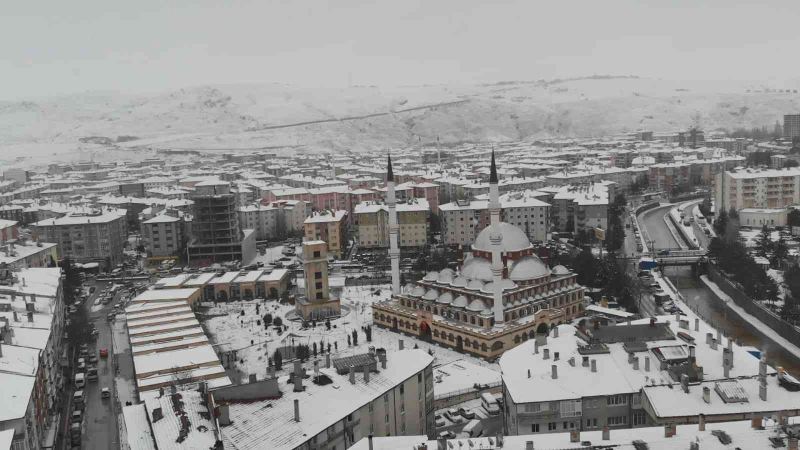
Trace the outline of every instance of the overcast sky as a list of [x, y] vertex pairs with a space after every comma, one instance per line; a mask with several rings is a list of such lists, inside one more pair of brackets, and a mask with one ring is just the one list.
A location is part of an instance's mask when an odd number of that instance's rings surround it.
[[305, 86], [345, 86], [349, 83], [391, 85], [533, 79], [599, 74], [624, 74], [677, 79], [783, 79], [800, 77], [800, 0], [751, 1], [731, 0], [696, 1], [668, 0], [513, 1], [453, 0], [204, 1], [162, 0], [111, 1], [107, 0], [41, 1], [4, 0], [0, 18], [0, 99], [15, 99], [89, 90], [148, 91], [206, 84], [248, 82], [285, 82]]

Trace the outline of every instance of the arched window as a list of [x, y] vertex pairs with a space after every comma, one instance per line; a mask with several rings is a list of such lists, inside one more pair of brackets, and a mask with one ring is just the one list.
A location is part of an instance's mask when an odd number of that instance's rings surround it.
[[485, 352], [486, 351], [488, 350], [488, 347], [485, 342], [481, 344], [481, 350]]
[[503, 348], [503, 343], [500, 341], [495, 341], [492, 346], [492, 350], [494, 351], [499, 350]]
[[470, 316], [470, 323], [474, 325], [475, 323], [475, 318], [474, 316]]
[[514, 339], [515, 344], [519, 344], [521, 340], [520, 336], [515, 336]]

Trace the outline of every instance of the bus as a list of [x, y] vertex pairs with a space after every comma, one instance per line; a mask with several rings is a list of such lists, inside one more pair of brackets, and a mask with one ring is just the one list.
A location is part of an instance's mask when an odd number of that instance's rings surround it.
[[482, 393], [481, 396], [482, 405], [487, 412], [491, 415], [495, 415], [500, 413], [500, 409], [497, 400], [493, 394], [489, 393]]

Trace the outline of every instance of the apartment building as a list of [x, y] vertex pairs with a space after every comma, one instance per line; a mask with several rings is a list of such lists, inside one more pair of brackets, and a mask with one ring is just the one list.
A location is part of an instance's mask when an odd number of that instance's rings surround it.
[[[506, 352], [501, 359], [506, 434], [513, 435], [571, 432], [638, 427], [676, 423], [696, 423], [699, 412], [715, 410], [706, 414], [706, 421], [740, 420], [741, 414], [788, 409], [789, 401], [769, 401], [758, 393], [756, 378], [762, 374], [774, 379], [775, 372], [731, 340], [726, 339], [699, 318], [661, 316], [614, 326], [604, 326], [594, 321], [583, 326], [561, 325]], [[717, 399], [701, 400], [702, 386], [716, 384], [721, 396], [741, 390], [745, 407], [735, 401]], [[800, 393], [792, 393], [770, 381], [769, 390], [775, 389], [774, 396], [799, 397]]]
[[65, 329], [64, 319], [66, 315], [64, 308], [60, 268], [9, 269], [0, 266], [0, 368], [0, 402], [3, 412], [0, 422], [0, 431], [11, 431], [11, 449], [25, 449], [52, 448], [56, 429], [61, 425], [56, 420], [60, 397], [66, 381], [62, 368], [63, 340]]
[[59, 253], [62, 257], [68, 257], [77, 263], [98, 262], [103, 268], [110, 269], [122, 262], [124, 245], [127, 241], [126, 211], [122, 209], [114, 209], [102, 210], [98, 209], [85, 213], [71, 213], [62, 217], [42, 220], [32, 224], [31, 227], [34, 239], [45, 242], [58, 243]]
[[608, 205], [616, 195], [616, 183], [605, 181], [586, 185], [550, 187], [540, 189], [549, 195], [543, 199], [552, 205], [551, 216], [552, 231], [565, 232], [571, 232], [590, 231], [595, 228], [607, 229], [608, 221]]
[[800, 137], [800, 114], [790, 114], [784, 115], [783, 130], [783, 137], [789, 139]]
[[230, 183], [214, 179], [197, 182], [194, 186], [195, 190], [191, 197], [194, 202], [193, 209], [192, 234], [188, 244], [188, 251], [189, 263], [197, 265], [207, 265], [212, 263], [238, 260], [243, 262], [244, 235], [239, 224], [237, 212], [236, 196], [232, 193]]
[[691, 176], [691, 168], [690, 164], [682, 162], [673, 162], [669, 163], [662, 163], [649, 166], [649, 183], [650, 189], [659, 190], [671, 193], [677, 188], [684, 188], [690, 186]]
[[800, 168], [772, 169], [765, 170], [751, 168], [732, 171], [727, 171], [717, 174], [715, 184], [715, 200], [718, 210], [722, 209], [727, 210], [732, 208], [738, 211], [746, 208], [779, 209], [792, 205], [800, 204]]
[[[547, 195], [536, 191], [525, 191], [506, 194], [500, 197], [501, 208], [501, 221], [509, 223], [524, 231], [528, 238], [532, 241], [545, 241], [550, 228], [550, 204], [540, 200]], [[490, 221], [488, 206], [488, 200], [484, 199], [464, 200], [445, 204], [440, 206], [440, 217], [442, 229], [442, 239], [446, 245], [471, 245], [479, 232], [488, 226]]]
[[328, 246], [328, 253], [337, 258], [341, 258], [347, 246], [347, 219], [348, 215], [347, 211], [341, 210], [325, 210], [320, 212], [313, 212], [311, 216], [307, 217], [304, 222], [304, 235], [305, 239], [310, 241], [321, 240], [326, 242]]
[[[430, 209], [428, 201], [423, 198], [412, 198], [403, 202], [398, 202], [396, 206], [399, 229], [398, 243], [400, 247], [424, 247], [428, 241]], [[365, 202], [355, 206], [355, 223], [359, 247], [368, 248], [389, 248], [389, 240], [388, 206], [383, 203], [372, 202]]]
[[184, 222], [182, 218], [176, 217], [166, 214], [160, 214], [141, 223], [141, 234], [147, 253], [151, 257], [159, 257], [176, 256], [182, 254], [186, 244], [186, 239], [184, 231]]
[[307, 216], [306, 211], [307, 203], [301, 200], [279, 200], [271, 202], [267, 205], [260, 203], [239, 207], [238, 212], [240, 224], [244, 228], [254, 229], [256, 234], [256, 241], [284, 238], [288, 235], [303, 231], [303, 222]]
[[[416, 349], [400, 350], [392, 352], [370, 349], [369, 353], [333, 358], [328, 353], [323, 361], [315, 360], [313, 367], [304, 367], [298, 359], [289, 375], [276, 377], [272, 368], [264, 380], [255, 374], [250, 375], [250, 383], [210, 390], [210, 409], [219, 410], [217, 420], [224, 448], [253, 449], [345, 450], [366, 436], [410, 436], [425, 435], [431, 438], [435, 435], [433, 359], [426, 351]], [[324, 399], [324, 408], [320, 404], [320, 399]]]

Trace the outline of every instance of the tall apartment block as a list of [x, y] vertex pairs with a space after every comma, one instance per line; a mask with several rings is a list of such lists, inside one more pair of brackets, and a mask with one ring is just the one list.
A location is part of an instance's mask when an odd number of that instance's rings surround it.
[[762, 170], [749, 168], [744, 170], [732, 171], [727, 171], [717, 175], [715, 185], [715, 200], [718, 210], [757, 208], [777, 209], [800, 203], [800, 168], [791, 168]]
[[41, 241], [57, 243], [59, 247], [59, 254], [69, 258], [75, 262], [82, 263], [98, 262], [104, 269], [110, 269], [122, 262], [123, 252], [127, 234], [126, 212], [123, 208], [115, 210], [97, 210], [87, 213], [75, 213], [59, 218], [44, 219], [31, 225], [34, 238]]
[[238, 219], [236, 197], [231, 191], [230, 183], [219, 180], [209, 180], [195, 184], [195, 191], [191, 198], [194, 202], [192, 228], [192, 235], [188, 247], [189, 264], [196, 265], [206, 265], [218, 262], [235, 261], [243, 261], [243, 243], [244, 235], [240, 228]]
[[800, 114], [791, 114], [789, 115], [784, 115], [783, 132], [785, 138], [790, 138], [800, 137]]

